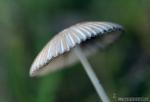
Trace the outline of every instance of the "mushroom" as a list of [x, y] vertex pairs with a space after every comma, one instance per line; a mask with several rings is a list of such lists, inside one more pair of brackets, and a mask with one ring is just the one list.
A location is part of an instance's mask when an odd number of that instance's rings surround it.
[[91, 66], [88, 61], [87, 58], [88, 57], [94, 53], [98, 51], [98, 49], [103, 48], [110, 44], [118, 38], [123, 30], [123, 26], [114, 23], [108, 22], [100, 22], [94, 21], [96, 22], [87, 22], [79, 23], [68, 28], [63, 30], [53, 37], [38, 55], [34, 61], [31, 67], [30, 72], [30, 76], [39, 76], [47, 74], [47, 73], [56, 71], [56, 70], [64, 68], [73, 64], [79, 61], [81, 62], [87, 74], [94, 86], [97, 93], [103, 102], [110, 102], [110, 101], [104, 90]]

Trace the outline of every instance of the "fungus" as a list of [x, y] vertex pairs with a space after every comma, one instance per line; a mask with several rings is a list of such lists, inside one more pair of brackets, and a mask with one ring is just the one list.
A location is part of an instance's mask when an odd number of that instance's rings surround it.
[[82, 22], [84, 23], [79, 23], [63, 30], [53, 37], [38, 55], [34, 61], [31, 67], [30, 72], [30, 76], [39, 76], [44, 75], [50, 72], [56, 71], [56, 70], [64, 68], [73, 64], [79, 61], [80, 61], [97, 92], [97, 93], [103, 102], [108, 102], [110, 101], [103, 88], [95, 73], [87, 59], [89, 56], [98, 51], [99, 48], [103, 48], [115, 41], [120, 35], [123, 30], [123, 26], [114, 23], [108, 22]]

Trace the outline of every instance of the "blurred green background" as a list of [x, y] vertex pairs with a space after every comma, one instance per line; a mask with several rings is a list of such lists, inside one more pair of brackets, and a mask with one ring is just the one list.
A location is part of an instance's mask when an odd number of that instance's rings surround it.
[[49, 40], [59, 31], [71, 25], [81, 21], [109, 21], [119, 23], [125, 27], [125, 32], [121, 38], [109, 48], [96, 54], [99, 57], [92, 56], [89, 60], [105, 89], [112, 101], [114, 101], [113, 96], [115, 94], [121, 97], [137, 97], [137, 96], [150, 98], [150, 83], [149, 79], [150, 75], [150, 4], [150, 0], [0, 0], [0, 102], [98, 102], [100, 101], [92, 85], [83, 69], [82, 65], [79, 63], [69, 68], [38, 78], [29, 78], [29, 72], [30, 66], [38, 53]]

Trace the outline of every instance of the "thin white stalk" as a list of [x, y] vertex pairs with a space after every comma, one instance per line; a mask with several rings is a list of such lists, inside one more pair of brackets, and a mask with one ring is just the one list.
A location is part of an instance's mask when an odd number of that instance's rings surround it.
[[84, 52], [83, 54], [79, 46], [75, 48], [74, 47], [74, 51], [77, 56], [81, 62], [86, 72], [92, 83], [94, 87], [97, 92], [97, 93], [101, 99], [102, 101], [103, 102], [110, 102], [110, 101], [104, 90], [104, 89], [98, 79], [96, 75], [88, 61], [84, 54]]

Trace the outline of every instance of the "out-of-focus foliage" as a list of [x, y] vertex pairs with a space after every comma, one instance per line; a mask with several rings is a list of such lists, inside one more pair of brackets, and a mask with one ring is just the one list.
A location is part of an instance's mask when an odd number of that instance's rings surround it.
[[68, 26], [80, 21], [110, 21], [118, 23], [125, 27], [125, 32], [121, 38], [121, 39], [105, 50], [101, 51], [95, 55], [92, 56], [89, 60], [92, 65], [109, 96], [113, 101], [113, 93], [123, 97], [132, 96], [150, 97], [150, 81], [148, 80], [150, 76], [150, 5], [149, 7], [150, 1], [148, 0], [80, 0], [0, 0], [0, 102], [98, 102], [99, 99], [94, 89], [82, 67], [80, 63], [69, 68], [38, 78], [29, 78], [29, 69], [32, 62], [35, 57], [42, 48], [54, 34]]

